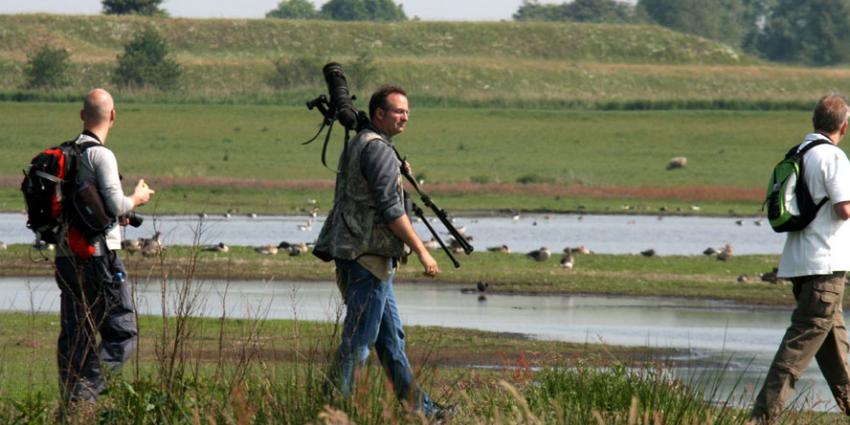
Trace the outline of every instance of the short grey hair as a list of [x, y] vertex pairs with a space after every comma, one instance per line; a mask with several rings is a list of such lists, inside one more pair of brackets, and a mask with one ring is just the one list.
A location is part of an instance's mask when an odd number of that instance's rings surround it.
[[850, 108], [845, 98], [836, 94], [831, 94], [823, 97], [819, 100], [815, 108], [812, 119], [813, 125], [815, 131], [821, 131], [829, 133], [833, 133], [839, 130], [843, 124], [847, 123], [850, 118]]

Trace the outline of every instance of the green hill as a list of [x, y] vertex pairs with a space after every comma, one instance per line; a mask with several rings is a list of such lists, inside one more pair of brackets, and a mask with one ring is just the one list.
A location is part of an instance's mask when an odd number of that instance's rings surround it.
[[[405, 85], [419, 104], [527, 107], [590, 107], [622, 109], [696, 107], [768, 108], [809, 105], [813, 98], [826, 91], [847, 89], [850, 73], [846, 70], [794, 68], [768, 65], [722, 44], [652, 26], [514, 22], [482, 23], [411, 22], [391, 24], [356, 22], [197, 19], [40, 15], [0, 15], [0, 99], [77, 99], [80, 92], [94, 86], [111, 87], [110, 74], [124, 43], [145, 26], [154, 26], [169, 41], [175, 58], [185, 68], [179, 93], [117, 91], [124, 100], [164, 102], [267, 103], [298, 104], [324, 90], [319, 66], [330, 59], [343, 63], [346, 69], [376, 69], [352, 79], [356, 92], [365, 92], [387, 80]], [[74, 65], [71, 85], [62, 91], [48, 93], [24, 91], [22, 70], [28, 54], [45, 45], [70, 49]], [[275, 73], [274, 60], [299, 60], [315, 69], [315, 77], [290, 87], [275, 88], [268, 82]]]

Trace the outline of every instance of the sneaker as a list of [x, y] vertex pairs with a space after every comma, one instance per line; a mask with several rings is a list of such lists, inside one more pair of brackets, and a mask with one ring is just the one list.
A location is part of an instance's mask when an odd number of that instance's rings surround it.
[[445, 424], [453, 417], [457, 414], [459, 409], [457, 405], [442, 405], [435, 402], [434, 401], [432, 410], [428, 416], [434, 424]]

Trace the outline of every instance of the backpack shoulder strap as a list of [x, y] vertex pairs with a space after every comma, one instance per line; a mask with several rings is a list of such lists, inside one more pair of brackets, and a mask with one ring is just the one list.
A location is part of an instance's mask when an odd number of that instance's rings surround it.
[[801, 158], [810, 150], [815, 147], [826, 144], [832, 144], [829, 140], [819, 139], [811, 142], [801, 149], [800, 150], [798, 145], [792, 148], [789, 154], [793, 155], [797, 155]]

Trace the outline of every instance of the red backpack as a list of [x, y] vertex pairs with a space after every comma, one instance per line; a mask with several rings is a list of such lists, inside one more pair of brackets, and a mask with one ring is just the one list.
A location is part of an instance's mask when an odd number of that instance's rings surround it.
[[73, 141], [67, 141], [58, 146], [46, 149], [34, 157], [29, 165], [24, 171], [24, 177], [20, 187], [26, 204], [27, 216], [27, 227], [35, 233], [37, 243], [56, 244], [63, 227], [69, 222], [71, 207], [66, 207], [76, 189], [76, 175], [80, 155], [89, 147], [100, 145], [96, 142], [87, 142], [78, 144]]

